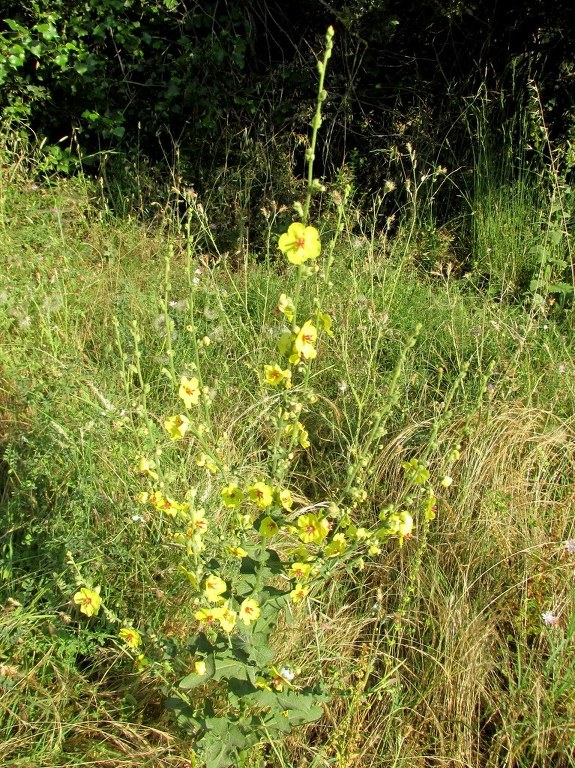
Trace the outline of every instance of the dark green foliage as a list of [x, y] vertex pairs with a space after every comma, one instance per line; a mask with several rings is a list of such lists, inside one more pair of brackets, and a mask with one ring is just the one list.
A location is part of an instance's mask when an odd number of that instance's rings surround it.
[[248, 37], [246, 6], [241, 4], [225, 7], [216, 2], [188, 11], [177, 2], [132, 2], [120, 0], [104, 0], [83, 4], [62, 0], [51, 2], [40, 0], [36, 3], [7, 5], [0, 37], [0, 81], [3, 87], [1, 102], [4, 116], [28, 121], [40, 133], [55, 141], [73, 131], [82, 145], [93, 146], [96, 138], [112, 144], [129, 133], [132, 142], [139, 130], [146, 138], [163, 129], [176, 138], [189, 124], [204, 131], [213, 129], [223, 113], [246, 101], [240, 86]]
[[[71, 171], [71, 151], [78, 143], [85, 158], [110, 147], [138, 148], [153, 160], [171, 158], [176, 145], [195, 185], [221, 165], [237, 165], [223, 136], [237, 137], [246, 131], [254, 141], [264, 143], [279, 132], [306, 133], [314, 86], [309, 76], [318, 39], [329, 23], [336, 26], [337, 43], [328, 82], [329, 98], [324, 106], [324, 129], [316, 170], [329, 175], [350, 158], [362, 184], [374, 188], [402, 171], [390, 148], [414, 142], [423, 163], [441, 162], [452, 168], [470, 161], [468, 125], [458, 119], [483, 82], [490, 93], [490, 118], [496, 126], [523, 106], [523, 87], [531, 77], [538, 84], [554, 133], [567, 139], [572, 129], [574, 19], [570, 2], [556, 2], [551, 15], [542, 0], [518, 4], [435, 2], [387, 0], [279, 4], [248, 0], [237, 3], [208, 2], [188, 7], [174, 1], [101, 0], [80, 4], [67, 0], [37, 0], [24, 3], [4, 2], [0, 32], [0, 108], [5, 119], [23, 121], [51, 146], [52, 166], [58, 170]], [[303, 171], [303, 151], [293, 159]]]

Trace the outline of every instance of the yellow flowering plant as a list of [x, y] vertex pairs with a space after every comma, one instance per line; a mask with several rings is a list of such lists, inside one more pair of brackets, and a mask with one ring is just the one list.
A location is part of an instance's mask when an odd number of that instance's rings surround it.
[[[263, 365], [253, 366], [255, 379], [269, 404], [269, 419], [265, 418], [265, 460], [244, 468], [229, 458], [225, 430], [219, 436], [210, 416], [211, 396], [201, 359], [208, 345], [195, 325], [193, 295], [190, 291], [188, 327], [192, 342], [193, 365], [184, 367], [191, 375], [177, 376], [173, 354], [168, 354], [175, 414], [157, 422], [163, 426], [163, 445], [148, 445], [137, 466], [141, 488], [137, 496], [180, 559], [176, 571], [188, 590], [195, 633], [185, 643], [192, 656], [187, 675], [172, 687], [169, 706], [194, 735], [194, 752], [211, 768], [238, 765], [261, 738], [277, 738], [294, 727], [320, 718], [328, 693], [320, 683], [301, 685], [273, 650], [272, 635], [283, 612], [305, 610], [338, 567], [353, 573], [390, 541], [406, 547], [424, 518], [423, 535], [434, 512], [435, 498], [430, 471], [417, 458], [405, 463], [405, 473], [413, 493], [408, 503], [374, 510], [377, 505], [367, 492], [369, 459], [385, 432], [387, 420], [398, 400], [400, 371], [417, 335], [410, 339], [393, 373], [386, 406], [372, 415], [368, 435], [361, 435], [340, 485], [312, 504], [303, 499], [292, 479], [299, 477], [298, 457], [308, 454], [313, 461], [313, 414], [318, 398], [313, 386], [315, 365], [326, 356], [338, 330], [333, 316], [321, 308], [330, 287], [321, 272], [323, 255], [320, 229], [308, 223], [312, 193], [319, 188], [313, 177], [314, 152], [325, 94], [323, 83], [334, 35], [329, 29], [323, 61], [318, 62], [320, 83], [310, 145], [307, 154], [308, 178], [304, 205], [299, 204], [298, 217], [278, 239], [278, 250], [295, 269], [289, 269], [295, 279], [277, 299], [275, 348]], [[165, 470], [164, 453], [181, 458], [182, 475], [180, 492], [171, 490], [178, 481]], [[315, 275], [326, 282], [316, 290], [313, 308], [305, 307], [304, 282]], [[124, 626], [118, 634], [130, 650], [136, 650], [142, 640], [136, 631]], [[77, 604], [98, 613], [94, 597], [79, 593]], [[152, 418], [147, 416], [148, 435], [157, 434]], [[194, 484], [198, 476], [205, 478], [205, 494], [201, 483]], [[333, 256], [335, 237], [326, 252]]]

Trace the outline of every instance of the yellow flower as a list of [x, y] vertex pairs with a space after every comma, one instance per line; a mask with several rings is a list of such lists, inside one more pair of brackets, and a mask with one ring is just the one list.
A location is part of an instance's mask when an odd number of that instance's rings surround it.
[[247, 626], [258, 619], [261, 611], [257, 601], [251, 598], [245, 598], [240, 606], [239, 617], [242, 622]]
[[234, 483], [231, 483], [223, 489], [220, 494], [224, 505], [229, 508], [239, 508], [244, 496], [238, 485]]
[[307, 430], [303, 424], [299, 421], [295, 424], [287, 424], [284, 429], [284, 436], [289, 437], [296, 432], [298, 441], [300, 445], [304, 450], [310, 447], [309, 434]]
[[333, 337], [333, 331], [331, 330], [333, 322], [332, 318], [329, 314], [318, 311], [317, 314], [317, 321], [320, 328], [326, 332], [328, 336]]
[[[301, 359], [306, 360], [315, 358], [317, 354], [314, 346], [317, 339], [317, 329], [309, 319], [304, 324], [298, 333], [295, 339], [293, 349], [293, 357], [297, 356], [297, 360]], [[290, 356], [290, 362], [292, 361]]]
[[219, 620], [223, 612], [222, 607], [212, 607], [208, 608], [203, 608], [194, 613], [195, 618], [202, 623], [210, 624], [217, 620]]
[[148, 495], [148, 497], [147, 501], [154, 506], [156, 506], [164, 499], [163, 494], [159, 491], [154, 491], [154, 492]]
[[293, 603], [297, 603], [301, 602], [307, 595], [309, 591], [309, 586], [298, 585], [295, 589], [290, 592], [290, 597]]
[[259, 530], [260, 535], [264, 538], [268, 538], [273, 536], [277, 534], [280, 529], [278, 524], [271, 517], [267, 516], [262, 521], [260, 525]]
[[264, 509], [272, 505], [273, 501], [273, 492], [271, 487], [262, 482], [256, 482], [255, 484], [247, 488], [247, 492], [249, 497], [259, 508]]
[[184, 401], [185, 407], [189, 409], [193, 405], [198, 405], [200, 394], [199, 381], [197, 377], [193, 377], [190, 379], [182, 376], [178, 393], [180, 398]]
[[158, 474], [154, 470], [155, 466], [156, 466], [155, 462], [144, 457], [142, 457], [139, 462], [138, 468], [140, 473], [149, 475], [151, 477], [155, 480], [158, 480]]
[[214, 460], [204, 452], [201, 452], [196, 458], [195, 462], [198, 467], [204, 467], [213, 474], [217, 473], [218, 467]]
[[90, 617], [98, 614], [102, 601], [100, 594], [101, 587], [97, 586], [94, 590], [84, 587], [74, 595], [73, 599], [76, 604], [80, 606], [80, 612]]
[[400, 544], [402, 544], [404, 538], [410, 536], [413, 530], [414, 522], [412, 517], [407, 511], [403, 511], [398, 514], [400, 521], [397, 531], [398, 535], [400, 539]]
[[227, 585], [225, 581], [216, 575], [210, 574], [206, 579], [204, 589], [204, 594], [209, 602], [214, 603], [223, 602], [223, 598], [221, 596], [227, 589]]
[[157, 492], [151, 496], [149, 500], [153, 503], [156, 509], [174, 517], [176, 516], [178, 511], [185, 509], [185, 505], [178, 503], [170, 497], [165, 497], [159, 492]]
[[247, 556], [248, 552], [239, 545], [229, 546], [229, 551], [232, 556], [238, 558], [242, 558]]
[[278, 311], [284, 314], [288, 322], [292, 322], [294, 317], [295, 307], [292, 299], [285, 294], [283, 292], [280, 296], [278, 304]]
[[308, 563], [298, 562], [294, 562], [289, 569], [289, 574], [291, 578], [295, 578], [298, 580], [304, 580], [309, 574], [311, 570], [312, 566]]
[[308, 513], [300, 516], [297, 521], [297, 526], [299, 530], [299, 538], [304, 543], [309, 543], [313, 542], [318, 544], [322, 542], [329, 533], [330, 527], [328, 520], [324, 518], [318, 518], [318, 516], [312, 513]]
[[291, 493], [288, 489], [281, 489], [279, 492], [279, 500], [282, 507], [287, 510], [290, 510], [293, 505], [293, 499]]
[[290, 262], [298, 265], [303, 264], [306, 260], [317, 258], [321, 250], [321, 245], [318, 231], [313, 227], [304, 225], [296, 222], [290, 225], [287, 232], [280, 236], [278, 244], [279, 249], [285, 254]]
[[382, 531], [383, 534], [398, 534], [400, 546], [403, 545], [404, 538], [411, 536], [414, 524], [412, 516], [406, 511], [399, 511], [401, 512], [392, 514], [385, 522], [385, 526]]
[[194, 534], [202, 535], [206, 532], [208, 527], [208, 523], [205, 517], [205, 513], [204, 509], [195, 510], [194, 508], [191, 513], [191, 521], [189, 530]]
[[141, 645], [142, 641], [140, 634], [134, 629], [130, 627], [124, 627], [118, 632], [119, 636], [126, 644], [130, 648], [134, 650], [138, 648]]
[[169, 418], [164, 421], [164, 426], [173, 441], [183, 438], [190, 425], [189, 419], [184, 415], [179, 414]]
[[300, 445], [303, 449], [307, 449], [310, 447], [309, 434], [307, 430], [301, 422], [297, 422], [298, 434], [298, 441]]
[[237, 612], [231, 609], [226, 602], [222, 607], [222, 612], [219, 618], [220, 624], [224, 632], [228, 634], [232, 632], [236, 624], [237, 620]]
[[277, 363], [273, 365], [264, 365], [264, 375], [266, 383], [272, 386], [276, 386], [283, 382], [286, 388], [291, 388], [291, 371], [288, 369], [283, 370]]
[[201, 660], [199, 660], [195, 662], [194, 667], [194, 671], [196, 675], [202, 676], [206, 674], [206, 665], [205, 661]]
[[347, 542], [345, 537], [343, 533], [336, 533], [333, 538], [331, 542], [326, 546], [325, 551], [325, 555], [328, 557], [334, 557], [344, 552], [347, 547]]

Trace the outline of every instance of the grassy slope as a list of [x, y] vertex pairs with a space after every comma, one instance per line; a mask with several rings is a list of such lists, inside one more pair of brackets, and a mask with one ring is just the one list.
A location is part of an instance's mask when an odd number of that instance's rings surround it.
[[[454, 484], [439, 494], [438, 514], [426, 543], [418, 532], [399, 550], [393, 542], [362, 571], [339, 575], [294, 617], [296, 629], [277, 632], [278, 654], [301, 667], [301, 679], [321, 675], [336, 691], [320, 723], [293, 734], [264, 760], [265, 749], [253, 755], [253, 766], [574, 766], [573, 572], [575, 560], [562, 543], [573, 536], [573, 335], [568, 315], [550, 319], [472, 289], [470, 279], [419, 271], [417, 249], [344, 234], [336, 257], [328, 308], [335, 318], [335, 336], [323, 346], [313, 385], [322, 396], [310, 428], [312, 447], [300, 456], [291, 480], [300, 502], [326, 497], [341, 481], [355, 441], [360, 440], [371, 412], [385, 404], [392, 367], [417, 322], [424, 327], [400, 381], [401, 395], [380, 450], [371, 457], [366, 488], [375, 508], [405, 493], [401, 461], [427, 453], [430, 469], [440, 477], [446, 454], [459, 442], [462, 457], [452, 470]], [[166, 230], [110, 218], [85, 182], [69, 182], [37, 187], [17, 178], [3, 181], [0, 262], [6, 279], [0, 288], [2, 491], [0, 655], [0, 758], [5, 766], [186, 766], [189, 746], [164, 711], [161, 682], [145, 669], [139, 674], [116, 640], [116, 629], [103, 619], [83, 620], [70, 602], [76, 586], [68, 552], [84, 575], [103, 585], [108, 607], [120, 616], [130, 616], [162, 649], [182, 640], [194, 625], [187, 592], [159, 523], [145, 516], [134, 498], [141, 486], [134, 468], [145, 441], [132, 424], [136, 408], [133, 376], [121, 370], [133, 360], [132, 322], [140, 329], [150, 410], [159, 421], [176, 404], [175, 396], [160, 369], [167, 361], [161, 306], [164, 296], [164, 259], [170, 252]], [[290, 281], [282, 265], [205, 259], [198, 253], [194, 299], [198, 334], [213, 338], [201, 361], [215, 391], [214, 421], [228, 437], [227, 455], [246, 476], [263, 463], [270, 395], [260, 386], [257, 373], [273, 352], [273, 306]], [[173, 341], [176, 371], [190, 364], [185, 309], [177, 303], [172, 310], [177, 333]], [[183, 244], [175, 236], [171, 258], [171, 301], [186, 302]], [[208, 500], [214, 492], [202, 474], [192, 468], [181, 486], [194, 483]], [[540, 614], [550, 609], [561, 618], [557, 627], [544, 627]], [[126, 359], [117, 351], [115, 319]], [[403, 601], [406, 611], [400, 623], [395, 614]], [[167, 680], [179, 678], [166, 662]], [[453, 387], [449, 409], [442, 406]]]

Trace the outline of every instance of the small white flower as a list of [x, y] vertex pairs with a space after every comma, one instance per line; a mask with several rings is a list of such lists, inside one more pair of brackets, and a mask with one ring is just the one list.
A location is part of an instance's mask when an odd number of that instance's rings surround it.
[[340, 380], [342, 381], [339, 381], [337, 386], [338, 386], [339, 391], [344, 392], [348, 389], [348, 383], [344, 380]]
[[282, 677], [289, 682], [293, 681], [295, 677], [295, 675], [290, 669], [286, 667], [282, 667], [279, 671], [281, 676]]
[[541, 617], [545, 625], [550, 627], [558, 625], [560, 620], [558, 616], [557, 616], [551, 611], [549, 610], [542, 613]]
[[575, 554], [575, 539], [569, 539], [564, 542], [564, 544], [565, 550], [570, 554]]

